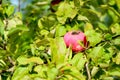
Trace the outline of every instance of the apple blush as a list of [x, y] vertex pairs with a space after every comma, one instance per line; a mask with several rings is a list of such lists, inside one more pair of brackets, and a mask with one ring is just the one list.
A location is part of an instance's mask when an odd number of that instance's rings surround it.
[[[87, 44], [87, 42], [86, 37], [84, 33], [80, 31], [69, 31], [71, 32], [67, 32], [64, 36], [64, 41], [67, 47], [71, 47], [72, 51], [75, 52], [79, 52], [84, 51]], [[81, 42], [82, 44], [83, 45], [80, 44]]]

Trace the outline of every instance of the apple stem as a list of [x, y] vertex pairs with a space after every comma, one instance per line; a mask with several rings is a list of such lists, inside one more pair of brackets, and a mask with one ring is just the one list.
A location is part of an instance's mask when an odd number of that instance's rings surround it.
[[75, 31], [74, 31], [73, 30], [72, 35], [77, 35], [81, 32]]
[[91, 80], [91, 76], [90, 71], [88, 66], [89, 64], [89, 63], [88, 61], [85, 65], [88, 77], [88, 80]]

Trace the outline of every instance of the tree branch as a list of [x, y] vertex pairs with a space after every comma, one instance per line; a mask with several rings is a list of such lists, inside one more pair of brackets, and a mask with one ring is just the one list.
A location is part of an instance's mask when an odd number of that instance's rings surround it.
[[2, 4], [2, 0], [0, 0], [0, 4]]
[[21, 8], [20, 4], [20, 0], [18, 0], [18, 11], [19, 13]]
[[88, 80], [91, 80], [91, 76], [90, 71], [88, 66], [89, 62], [88, 61], [85, 65], [88, 77]]

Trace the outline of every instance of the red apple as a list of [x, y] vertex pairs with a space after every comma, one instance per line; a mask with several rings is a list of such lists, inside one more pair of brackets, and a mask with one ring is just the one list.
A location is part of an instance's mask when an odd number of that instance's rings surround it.
[[[73, 52], [79, 52], [85, 50], [85, 45], [86, 47], [87, 43], [86, 37], [84, 33], [80, 31], [69, 31], [71, 32], [67, 32], [64, 36], [64, 40], [67, 47], [70, 47], [71, 46]], [[82, 44], [84, 45], [80, 45], [80, 42], [84, 43]]]

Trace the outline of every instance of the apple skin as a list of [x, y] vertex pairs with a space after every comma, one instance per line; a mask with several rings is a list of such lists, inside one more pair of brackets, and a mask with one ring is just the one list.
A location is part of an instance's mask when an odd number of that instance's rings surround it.
[[[86, 47], [87, 43], [86, 37], [84, 33], [80, 31], [69, 31], [71, 32], [67, 32], [64, 36], [64, 41], [67, 47], [70, 47], [71, 46], [73, 52], [80, 52], [84, 50], [85, 50], [85, 45]], [[79, 42], [80, 41], [82, 41], [84, 46], [81, 46]]]

